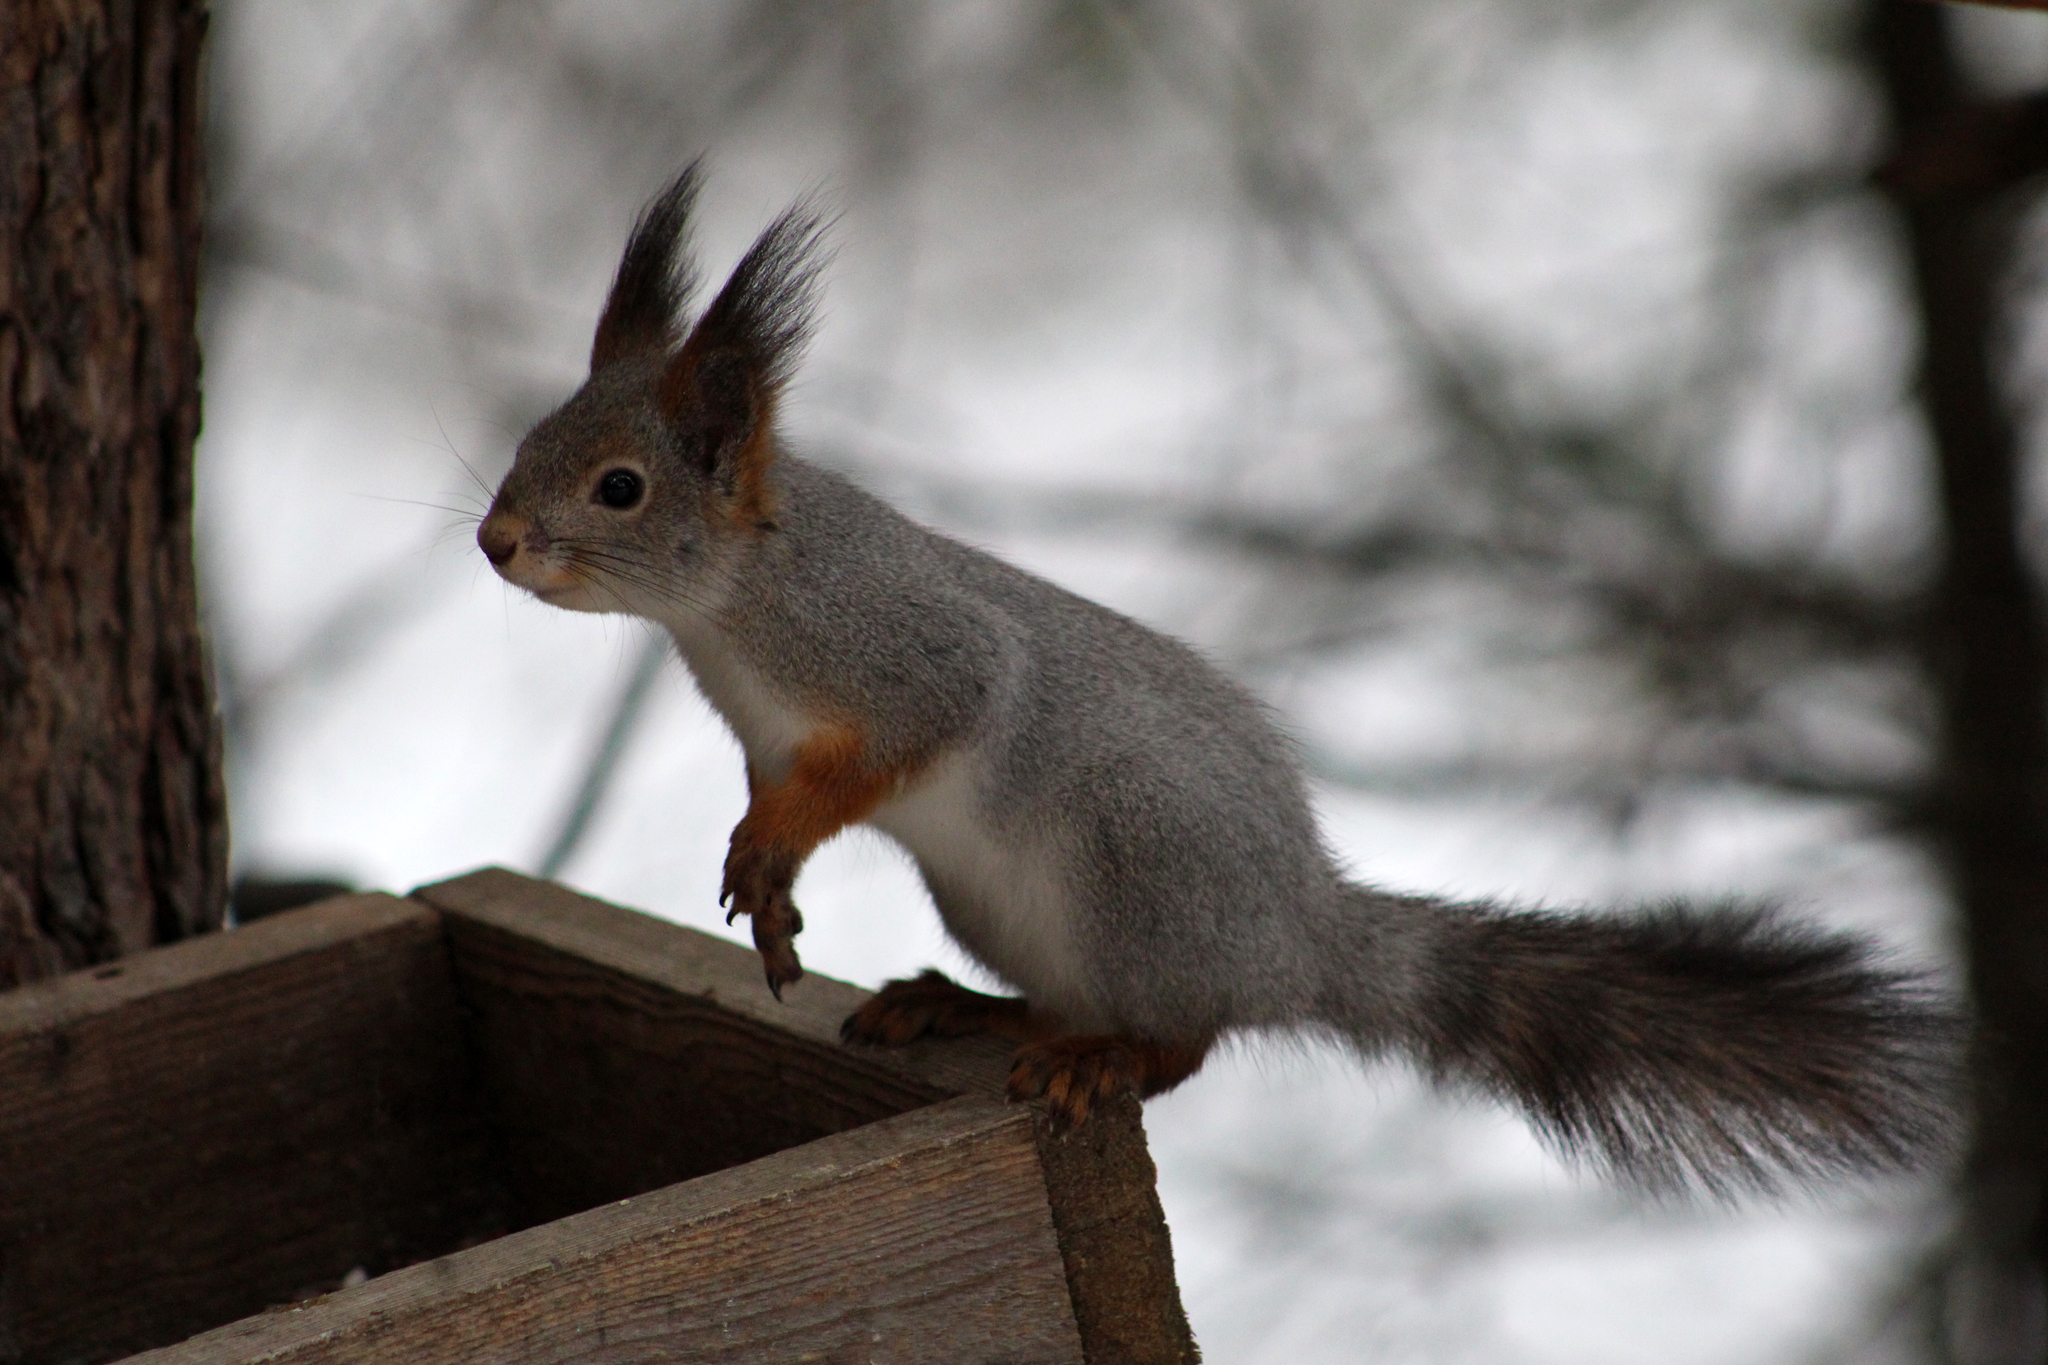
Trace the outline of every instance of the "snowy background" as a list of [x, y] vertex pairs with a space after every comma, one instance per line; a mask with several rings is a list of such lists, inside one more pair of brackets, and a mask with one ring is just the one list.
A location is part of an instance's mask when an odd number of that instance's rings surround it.
[[[1915, 572], [1931, 537], [1922, 437], [1898, 397], [1911, 351], [1881, 214], [1849, 195], [1773, 229], [1731, 277], [1727, 239], [1756, 185], [1839, 181], [1876, 142], [1876, 111], [1825, 4], [1148, 5], [424, 4], [217, 0], [201, 560], [228, 721], [236, 869], [402, 889], [489, 863], [537, 869], [648, 642], [638, 623], [551, 611], [501, 586], [473, 547], [473, 522], [526, 426], [580, 382], [595, 314], [636, 206], [691, 154], [711, 154], [698, 241], [712, 281], [787, 200], [821, 186], [844, 207], [821, 329], [786, 413], [793, 441], [932, 523], [1201, 646], [1268, 696], [1312, 757], [1327, 836], [1360, 877], [1410, 890], [1601, 906], [1671, 894], [1770, 894], [1943, 961], [1942, 888], [1922, 853], [1849, 799], [1730, 779], [1657, 781], [1674, 724], [1609, 660], [1577, 650], [1571, 613], [1534, 614], [1470, 573], [1358, 585], [1188, 532], [1216, 507], [1309, 524], [1330, 508], [1425, 496], [1447, 442], [1417, 350], [1488, 357], [1469, 366], [1520, 414], [1591, 423], [1643, 400], [1717, 394], [1714, 423], [1673, 444], [1727, 542], [1766, 557], [1792, 543], [1874, 580]], [[1544, 1154], [1514, 1118], [1305, 1046], [1233, 1049], [1146, 1112], [1186, 1304], [1209, 1361], [1726, 1362], [1910, 1359], [1895, 1313], [1946, 1217], [1934, 1186], [1888, 1186], [1734, 1210], [1646, 1206], [1579, 1177]], [[658, 680], [592, 823], [559, 875], [579, 889], [729, 937], [715, 900], [726, 836], [746, 804], [739, 751], [671, 660]], [[801, 879], [806, 967], [869, 986], [931, 964], [973, 979], [899, 852], [859, 832], [822, 849]], [[2048, 16], [1973, 21], [1984, 81], [2026, 82], [2047, 71]], [[1845, 705], [1819, 726], [1862, 773], [1910, 768], [1912, 739]], [[1721, 310], [1739, 307], [1762, 344], [1734, 376], [1708, 352]], [[1269, 169], [1309, 174], [1260, 199]]]

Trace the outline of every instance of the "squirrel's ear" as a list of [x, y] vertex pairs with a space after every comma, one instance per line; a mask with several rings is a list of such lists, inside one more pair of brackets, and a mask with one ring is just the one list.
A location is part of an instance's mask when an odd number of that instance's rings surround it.
[[594, 336], [591, 357], [592, 374], [624, 356], [672, 348], [681, 332], [680, 314], [696, 284], [696, 272], [684, 239], [700, 185], [702, 158], [691, 161], [642, 211], [631, 234]]
[[785, 212], [757, 239], [666, 366], [659, 393], [660, 410], [671, 423], [701, 434], [703, 459], [730, 492], [755, 487], [772, 451], [768, 437], [775, 405], [812, 328], [816, 283], [823, 264], [823, 235], [828, 224], [815, 204], [806, 199]]

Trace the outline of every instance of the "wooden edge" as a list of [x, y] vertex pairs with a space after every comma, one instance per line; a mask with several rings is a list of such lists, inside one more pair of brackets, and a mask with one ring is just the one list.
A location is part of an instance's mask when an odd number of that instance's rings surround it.
[[811, 972], [787, 989], [782, 1003], [767, 990], [757, 954], [739, 944], [503, 868], [492, 867], [415, 889], [409, 895], [439, 909], [491, 923], [600, 965], [718, 1003], [724, 1009], [799, 1035], [837, 1043], [839, 1022], [868, 995], [857, 987]]
[[[931, 1040], [897, 1050], [841, 1044], [838, 1024], [870, 994], [847, 983], [810, 973], [785, 991], [786, 1003], [776, 1001], [763, 982], [758, 956], [740, 945], [501, 868], [489, 868], [417, 889], [411, 894], [451, 915], [466, 916], [644, 981], [711, 1001], [756, 1022], [897, 1070], [954, 1094], [1001, 1097], [1011, 1048], [997, 1039]], [[1199, 1360], [1175, 1281], [1170, 1239], [1143, 1133], [1140, 1104], [1129, 1097], [1102, 1107], [1075, 1133], [1054, 1133], [1037, 1105], [1012, 1111], [1029, 1115], [1088, 1361], [1162, 1365]]]
[[64, 1026], [151, 996], [187, 988], [304, 954], [323, 951], [343, 942], [411, 925], [439, 928], [439, 915], [427, 905], [381, 893], [343, 896], [244, 927], [208, 934], [127, 957], [115, 962], [0, 992], [0, 1034], [31, 1033]]
[[[675, 1314], [672, 1299], [697, 1286], [663, 1250], [687, 1227], [745, 1217], [752, 1210], [803, 1205], [832, 1187], [866, 1177], [889, 1178], [924, 1153], [982, 1139], [1029, 1149], [1031, 1113], [978, 1097], [962, 1097], [836, 1135], [734, 1168], [604, 1206], [388, 1275], [294, 1308], [244, 1319], [171, 1346], [132, 1356], [125, 1365], [206, 1365], [299, 1359], [374, 1359], [411, 1341], [419, 1359], [457, 1359], [470, 1343], [439, 1343], [436, 1322], [482, 1323], [496, 1331], [501, 1318], [526, 1316], [529, 1303], [567, 1301], [590, 1321], [561, 1320], [559, 1306], [546, 1313], [546, 1330], [596, 1346], [606, 1325], [650, 1314]], [[846, 1257], [854, 1275], [874, 1281], [888, 1263], [845, 1245], [848, 1226], [827, 1224], [817, 1239], [819, 1256]], [[732, 1230], [710, 1245], [751, 1250], [744, 1223], [728, 1222]], [[619, 1269], [623, 1259], [662, 1263], [652, 1276]], [[587, 1282], [606, 1286], [594, 1297], [575, 1287]], [[944, 1242], [952, 1229], [935, 1226], [929, 1239]], [[1047, 1223], [1044, 1256], [1052, 1255], [1052, 1227]], [[724, 1266], [702, 1265], [701, 1274], [717, 1276]], [[1041, 1302], [1064, 1304], [1062, 1295], [1041, 1295]], [[1050, 1333], [1073, 1332], [1054, 1321]], [[547, 1358], [526, 1352], [505, 1358]], [[799, 1277], [820, 1273], [798, 1266]], [[876, 1292], [890, 1289], [883, 1274]]]
[[1137, 1365], [1191, 1365], [1201, 1359], [1178, 1290], [1169, 1231], [1156, 1188], [1156, 1170], [1145, 1141], [1140, 1102], [1126, 1094], [1096, 1109], [1087, 1122], [1070, 1132], [1054, 1133], [1042, 1115], [1036, 1116], [1035, 1136], [1075, 1313], [1089, 1361]]
[[812, 971], [786, 989], [778, 1002], [765, 985], [758, 955], [751, 949], [687, 927], [495, 866], [413, 890], [412, 897], [445, 913], [461, 916], [535, 941], [632, 978], [709, 1002], [752, 1022], [846, 1053], [946, 1093], [1001, 1097], [1010, 1050], [995, 1039], [927, 1040], [902, 1049], [847, 1045], [838, 1036], [841, 1023], [871, 992]]

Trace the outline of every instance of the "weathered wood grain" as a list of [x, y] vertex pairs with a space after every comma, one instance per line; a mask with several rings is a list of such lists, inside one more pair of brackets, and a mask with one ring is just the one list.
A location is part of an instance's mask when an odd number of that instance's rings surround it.
[[[917, 1095], [1001, 1096], [1011, 1048], [995, 1039], [930, 1040], [902, 1049], [849, 1047], [838, 1042], [839, 1025], [868, 992], [810, 973], [776, 1000], [763, 983], [758, 956], [747, 948], [500, 869], [487, 869], [413, 893], [444, 911], [465, 1001], [476, 1023], [477, 1052], [512, 1152], [508, 1175], [529, 1219], [601, 1189], [608, 1199], [693, 1173], [683, 1162], [727, 1163], [820, 1124], [842, 1123], [907, 1107]], [[1105, 1107], [1075, 1133], [1053, 1133], [1034, 1109], [1034, 1135], [1088, 1360], [1163, 1365], [1199, 1359], [1173, 1277], [1171, 1246], [1135, 1099]], [[663, 1154], [679, 1116], [715, 1112], [722, 1137]], [[622, 1061], [611, 1071], [605, 1054], [617, 1049]], [[602, 1086], [576, 1078], [611, 1076]]]
[[[37, 1158], [0, 1164], [0, 1361], [103, 1360], [281, 1302], [358, 1264], [384, 1276], [306, 1307], [260, 1313], [146, 1358], [192, 1365], [267, 1360], [1192, 1360], [1134, 1103], [1111, 1109], [1073, 1135], [1050, 1135], [1036, 1110], [999, 1101], [1006, 1049], [989, 1041], [936, 1042], [901, 1050], [844, 1048], [836, 1027], [865, 994], [814, 976], [775, 1003], [751, 950], [495, 870], [423, 890], [421, 902], [354, 896], [0, 998], [0, 1152]], [[526, 1221], [539, 1225], [436, 1261], [396, 1268]]]
[[388, 896], [355, 897], [0, 995], [0, 1361], [97, 1361], [173, 1340], [293, 1297], [299, 1288], [363, 1265], [374, 1271], [446, 1250], [493, 1215], [447, 958], [432, 910]]
[[489, 868], [418, 888], [410, 894], [449, 915], [459, 936], [464, 924], [486, 925], [658, 989], [700, 1000], [737, 1019], [755, 1022], [778, 1035], [810, 1042], [841, 1065], [854, 1058], [895, 1077], [909, 1076], [936, 1096], [967, 1093], [1001, 1096], [1011, 1048], [994, 1038], [931, 1040], [904, 1048], [848, 1047], [839, 1038], [840, 1023], [870, 995], [859, 987], [811, 972], [787, 989], [779, 1002], [766, 988], [758, 955], [750, 948], [501, 868]]
[[1030, 1113], [978, 1098], [965, 1097], [588, 1212], [393, 1274], [297, 1309], [255, 1318], [137, 1358], [130, 1365], [218, 1365], [222, 1362], [492, 1362], [787, 1361], [907, 1363], [1076, 1362], [1083, 1360], [1037, 1163]]
[[[477, 881], [424, 890], [421, 897], [443, 907], [456, 978], [518, 1225], [530, 1225], [736, 1165], [957, 1094], [814, 1037], [771, 1026], [746, 998], [754, 990], [773, 1007], [751, 954], [671, 925], [504, 873]], [[818, 981], [816, 994], [860, 995], [841, 983]], [[733, 975], [733, 957], [745, 958], [750, 978]]]

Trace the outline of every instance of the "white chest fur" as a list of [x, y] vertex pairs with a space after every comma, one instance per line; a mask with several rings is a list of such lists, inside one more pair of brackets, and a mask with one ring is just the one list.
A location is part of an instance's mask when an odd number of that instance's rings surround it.
[[1035, 1004], [1061, 1015], [1070, 1027], [1086, 1029], [1106, 1026], [1092, 1000], [1076, 949], [1073, 920], [1076, 908], [1055, 851], [989, 828], [976, 791], [977, 755], [964, 751], [943, 757], [903, 794], [878, 807], [868, 822], [901, 843], [915, 857], [950, 933], [978, 960], [1021, 991]]
[[[867, 822], [899, 842], [915, 859], [950, 934], [977, 959], [1032, 1000], [1080, 1030], [1109, 1028], [1092, 1000], [1076, 948], [1073, 923], [1076, 907], [1055, 850], [991, 829], [983, 814], [976, 788], [977, 754], [961, 751], [939, 760], [906, 790], [877, 808]], [[767, 782], [777, 782], [787, 770], [797, 746], [816, 729], [816, 722], [776, 694], [717, 631], [671, 626], [676, 643], [704, 695], [736, 734], [756, 775]]]
[[672, 629], [673, 638], [701, 691], [734, 732], [756, 774], [770, 783], [779, 780], [787, 770], [796, 748], [817, 726], [774, 692], [754, 669], [747, 664], [721, 635], [705, 630]]

